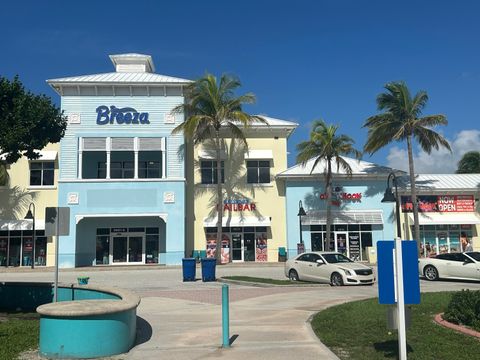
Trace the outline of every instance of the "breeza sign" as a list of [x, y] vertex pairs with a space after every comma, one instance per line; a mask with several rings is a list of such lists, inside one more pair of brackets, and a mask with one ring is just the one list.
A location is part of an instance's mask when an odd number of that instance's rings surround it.
[[96, 123], [99, 125], [113, 124], [115, 122], [118, 124], [150, 124], [149, 119], [149, 113], [145, 112], [140, 113], [135, 109], [131, 107], [118, 108], [112, 105], [110, 107], [103, 105], [96, 107], [97, 116]]

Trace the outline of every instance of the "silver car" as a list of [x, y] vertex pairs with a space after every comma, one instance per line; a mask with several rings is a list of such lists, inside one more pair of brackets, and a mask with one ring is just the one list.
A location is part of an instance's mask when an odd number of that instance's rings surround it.
[[308, 252], [300, 254], [289, 260], [285, 263], [285, 274], [291, 281], [312, 281], [316, 282], [329, 283], [333, 286], [367, 284], [372, 285], [375, 280], [372, 268], [353, 261], [342, 254], [334, 252]]
[[450, 253], [440, 254], [431, 258], [423, 258], [419, 259], [419, 273], [424, 276], [427, 280], [433, 281], [442, 278], [448, 279], [471, 280], [480, 280], [480, 252], [466, 252], [464, 253]]

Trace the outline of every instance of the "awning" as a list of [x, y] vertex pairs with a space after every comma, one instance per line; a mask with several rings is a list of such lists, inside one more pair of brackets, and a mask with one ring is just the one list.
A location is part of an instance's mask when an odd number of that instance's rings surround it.
[[[216, 158], [216, 150], [212, 150], [201, 149], [198, 153], [198, 157], [202, 159], [206, 159], [215, 160]], [[222, 150], [220, 153], [220, 158], [222, 159], [227, 159], [226, 152]]]
[[[39, 158], [34, 160], [41, 161], [55, 161], [57, 157], [57, 151], [49, 150], [44, 150], [40, 151], [35, 151], [39, 154]], [[4, 160], [6, 156], [6, 154], [1, 154], [0, 156], [0, 160]]]
[[114, 214], [79, 214], [75, 215], [75, 220], [77, 225], [81, 220], [82, 220], [86, 218], [121, 218], [126, 217], [124, 218], [141, 217], [158, 217], [167, 222], [168, 217], [168, 213], [119, 213], [121, 214], [116, 213]]
[[[252, 226], [271, 226], [271, 222], [269, 217], [264, 217], [246, 216], [244, 217], [235, 217], [227, 218], [229, 217], [224, 217], [222, 222], [222, 226], [226, 227], [239, 226], [237, 227]], [[204, 223], [204, 227], [217, 227], [217, 222], [216, 218], [204, 218], [203, 225]]]
[[273, 154], [272, 150], [250, 150], [246, 153], [245, 154], [245, 159], [273, 159]]
[[[478, 214], [470, 212], [462, 213], [449, 213], [431, 212], [426, 213], [419, 213], [419, 225], [435, 225], [458, 224], [480, 224], [480, 217]], [[414, 223], [413, 214], [409, 214], [410, 225]]]
[[[33, 221], [31, 220], [0, 220], [0, 229], [1, 231], [5, 231], [10, 230], [10, 231], [17, 230], [32, 230], [33, 226]], [[45, 228], [45, 220], [43, 219], [36, 219], [35, 222], [35, 230], [44, 230]]]
[[[379, 224], [383, 225], [383, 212], [380, 210], [373, 210], [369, 211], [331, 211], [332, 220], [332, 224]], [[306, 216], [302, 217], [302, 225], [326, 225], [326, 210], [321, 210], [319, 211], [308, 211]]]

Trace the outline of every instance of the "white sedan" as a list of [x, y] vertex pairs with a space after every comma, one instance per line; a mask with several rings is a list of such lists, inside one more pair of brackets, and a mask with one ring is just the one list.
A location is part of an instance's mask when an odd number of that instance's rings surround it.
[[285, 274], [291, 281], [309, 281], [329, 283], [333, 286], [364, 284], [372, 285], [375, 280], [372, 268], [353, 261], [347, 257], [339, 253], [333, 252], [308, 252], [300, 254], [289, 260], [285, 264]]
[[466, 280], [480, 280], [480, 252], [467, 252], [463, 253], [450, 253], [440, 254], [431, 258], [423, 258], [419, 259], [419, 273], [424, 276], [427, 280], [434, 281], [440, 278]]

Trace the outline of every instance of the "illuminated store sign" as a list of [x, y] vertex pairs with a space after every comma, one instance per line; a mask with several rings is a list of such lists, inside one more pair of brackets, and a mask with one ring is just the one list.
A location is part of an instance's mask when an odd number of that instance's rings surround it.
[[[473, 195], [441, 195], [439, 196], [417, 196], [418, 202], [418, 208], [420, 212], [475, 212], [474, 199]], [[401, 200], [402, 212], [413, 212], [413, 205], [410, 197], [402, 195]]]
[[135, 109], [131, 107], [118, 108], [113, 105], [109, 107], [104, 105], [102, 105], [96, 108], [97, 116], [96, 123], [99, 125], [112, 124], [115, 122], [118, 124], [149, 124], [149, 113], [146, 112], [140, 113]]

